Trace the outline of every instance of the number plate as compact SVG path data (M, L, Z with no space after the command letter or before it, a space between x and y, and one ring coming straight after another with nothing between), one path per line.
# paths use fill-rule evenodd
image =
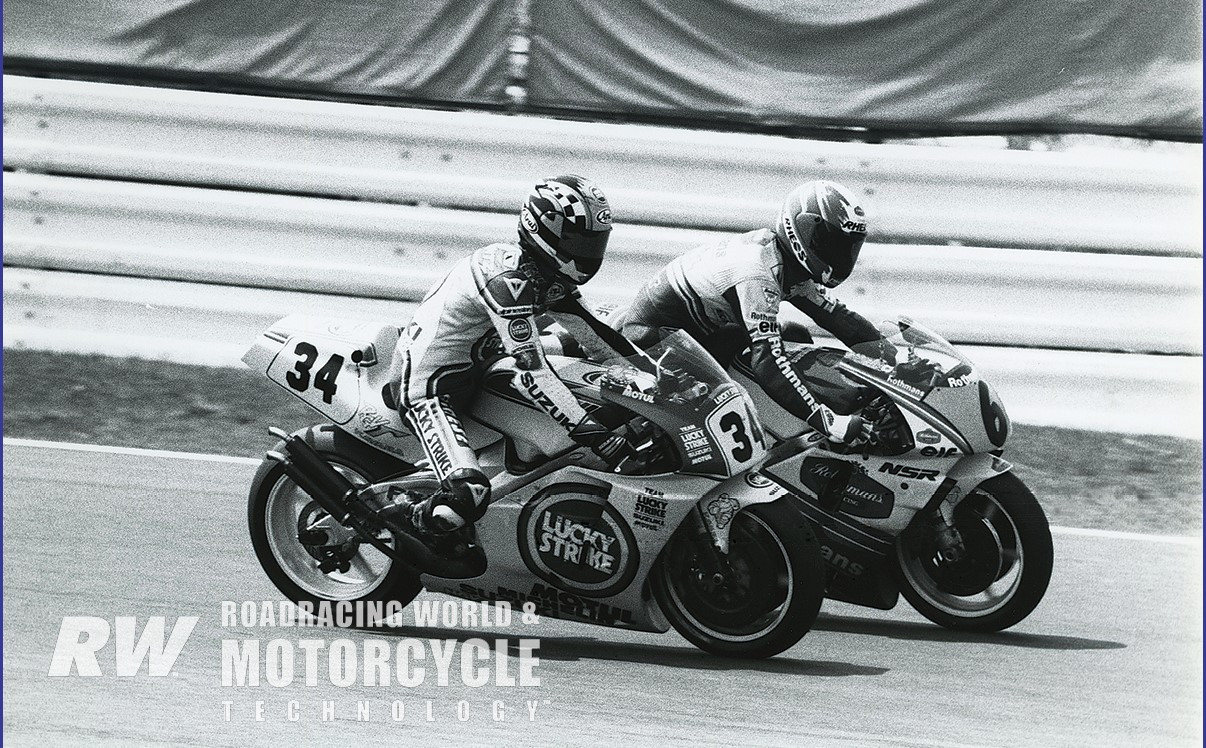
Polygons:
M761 458L765 453L763 438L759 425L747 406L746 399L741 396L734 396L721 404L713 410L706 420L706 426L719 448L729 469L728 476L736 475Z
M359 404L359 370L350 356L357 348L348 342L316 335L307 334L292 337L286 343L268 368L267 375L271 380L284 387L337 424L345 424L354 416Z

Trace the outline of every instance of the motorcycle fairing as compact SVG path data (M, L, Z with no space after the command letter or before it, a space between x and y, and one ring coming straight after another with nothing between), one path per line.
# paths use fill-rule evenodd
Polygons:
M661 550L702 496L717 485L713 479L677 475L653 476L621 476L574 466L565 466L498 499L477 525L478 541L490 560L486 572L477 578L458 580L423 574L422 579L428 590L488 601L507 600L518 610L524 601L536 603L538 614L652 632L665 632L670 626L645 588L647 577ZM590 550L603 551L628 566L616 569L612 579L600 579L588 572L571 579L566 573L574 562L589 563ZM587 510L590 502L597 502L602 523L592 525L572 513ZM548 506L558 509L558 498L572 504L567 511L544 512ZM615 543L632 543L623 553L613 553ZM589 536L590 531L606 533L606 537ZM559 530L564 533L558 548L556 535Z
M261 371L272 381L358 439L408 462L423 460L423 450L396 410L385 403L382 390L388 382L388 364L398 343L398 327L380 322L329 318L296 314L285 317L259 336L242 359L252 370Z

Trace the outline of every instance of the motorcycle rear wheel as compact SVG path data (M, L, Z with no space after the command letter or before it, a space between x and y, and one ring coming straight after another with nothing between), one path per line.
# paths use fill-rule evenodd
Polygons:
M951 629L990 632L1006 629L1026 618L1038 606L1048 586L1053 566L1053 545L1047 517L1039 503L1024 483L1010 472L982 482L955 506L955 522L966 548L963 557L951 564L937 557L931 544L909 540L906 533L897 538L897 574L902 594L918 612L935 623Z
M407 566L391 559L347 528L341 526L288 477L279 463L266 459L257 472L249 491L248 519L253 548L262 567L277 589L294 602L396 602L405 607L423 589L418 574ZM370 448L333 426L324 425L307 428L303 438L338 471L355 484L368 484L397 473L405 464ZM331 556L347 565L346 571L320 569L317 554ZM307 529L326 537L325 541L304 543L300 535ZM281 442L275 450L284 450Z
M668 620L682 636L704 651L728 657L763 658L777 654L796 644L811 628L819 612L824 596L824 564L818 541L806 517L789 502L780 501L770 504L758 504L738 512L732 520L727 572L720 581L710 569L711 539L705 530L689 522L683 524L668 543L650 575L651 591Z

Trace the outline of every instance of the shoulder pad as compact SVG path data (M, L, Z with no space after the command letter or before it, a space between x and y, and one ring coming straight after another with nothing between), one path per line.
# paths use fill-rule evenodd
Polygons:
M517 269L522 259L522 252L518 246L505 243L494 243L478 249L472 256L472 262L477 273L488 279L499 273Z
M484 286L481 290L488 304L495 312L509 316L513 314L532 314L533 308L537 300L536 285L528 275L519 270L505 270L487 279Z

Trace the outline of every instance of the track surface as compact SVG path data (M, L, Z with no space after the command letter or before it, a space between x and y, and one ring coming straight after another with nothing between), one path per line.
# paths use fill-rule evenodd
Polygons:
M1056 534L1056 571L1047 597L1031 617L1004 635L976 636L949 632L926 622L904 603L887 613L827 602L816 629L791 651L763 662L731 662L704 655L677 636L628 633L546 619L536 626L473 630L407 629L396 635L443 639L539 637L539 688L465 687L455 675L446 687L429 680L416 688L335 687L322 677L318 686L223 688L220 675L221 639L368 639L376 636L361 631L220 627L220 600L279 600L253 556L245 527L245 493L253 468L245 464L99 452L78 452L4 445L4 742L13 745L161 746L476 744L485 745L741 744L746 745L927 746L1200 745L1202 732L1202 544L1069 533ZM62 618L69 615L128 616L201 616L170 677L119 678L112 672L113 642L100 652L101 678L49 678L47 672ZM321 700L336 700L338 721L321 721ZM391 722L388 705L398 699L407 707L404 722ZM356 701L372 699L369 722L356 722ZM300 721L285 719L290 699L300 702ZM469 721L457 721L457 701L469 701ZM493 701L504 701L504 722L491 719ZM254 721L256 700L264 701L264 722ZM536 720L527 721L527 701L537 701ZM234 701L226 723L222 701ZM434 721L425 721L429 699Z

